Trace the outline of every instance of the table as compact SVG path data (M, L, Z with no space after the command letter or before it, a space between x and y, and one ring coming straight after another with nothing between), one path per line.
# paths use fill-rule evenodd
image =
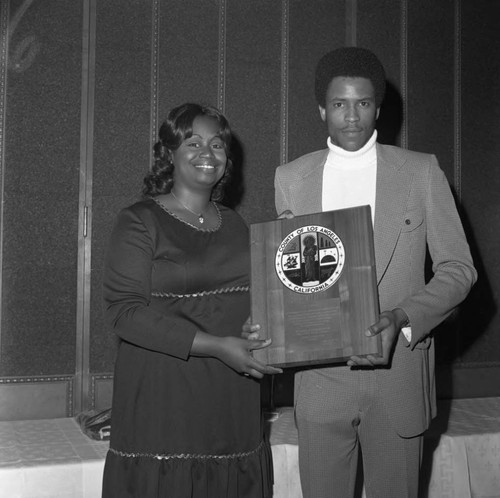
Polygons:
M500 498L500 398L476 398L442 401L438 403L438 415L425 436L423 484L428 490L428 494L422 498Z
M293 415L293 408L280 408L274 412L267 414L268 425L267 429L270 435L270 439L273 458L274 474L274 491L273 498L302 498L298 461L298 437Z
M107 442L93 441L82 433L76 421L72 417L46 420L0 422L0 498L100 498L104 459L108 446Z
M0 422L0 498L100 498L104 459L108 446L107 442L93 441L83 434L75 420L70 418L47 420ZM426 435L422 477L423 491L420 498L500 498L500 398L477 398L439 402L439 415ZM302 498L298 468L298 455L297 434L291 408L279 408L268 422L274 463L275 479L274 498Z

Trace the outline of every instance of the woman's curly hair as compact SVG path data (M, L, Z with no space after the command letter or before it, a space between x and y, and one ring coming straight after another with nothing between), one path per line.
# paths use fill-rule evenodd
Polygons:
M144 197L153 197L170 192L174 184L173 175L175 167L171 160L172 153L179 148L183 141L192 136L194 120L200 116L206 116L215 119L219 125L219 136L223 142L227 158L227 162L224 174L212 191L212 201L223 201L226 186L230 183L233 165L230 152L231 148L232 134L228 121L220 111L211 106L205 106L194 103L185 103L171 110L159 130L159 139L154 146L154 162L149 173L144 177L143 193Z

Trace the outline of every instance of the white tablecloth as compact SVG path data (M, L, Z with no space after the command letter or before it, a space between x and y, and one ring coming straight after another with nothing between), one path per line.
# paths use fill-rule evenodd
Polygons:
M274 473L274 493L273 498L302 498L298 462L298 438L293 415L293 409L289 408L282 408L271 414L267 414L273 459Z
M109 443L93 441L83 434L75 420L68 418L46 420L0 422L0 498L100 498L104 459Z
M438 417L433 423L426 437L426 456L433 448L431 469L428 488L428 498L500 498L500 398L475 398L439 402Z
M108 443L93 441L83 435L74 419L64 418L51 420L0 422L0 498L100 498L103 465ZM425 446L423 481L426 490L421 493L422 498L500 498L500 398L479 398L440 402L439 415L426 437ZM298 456L297 435L291 407L277 410L275 421L269 422L275 474L275 489L274 498L301 498Z

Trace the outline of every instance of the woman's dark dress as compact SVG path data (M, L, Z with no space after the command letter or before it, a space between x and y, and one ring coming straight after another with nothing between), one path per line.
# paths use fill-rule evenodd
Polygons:
M107 314L121 339L115 368L110 450L107 455L103 483L103 498L151 497L208 498L259 498L271 496L272 470L270 447L262 436L259 383L234 371L215 358L189 357L190 348L197 329L219 336L241 336L242 325L249 316L249 279L248 230L244 221L233 211L218 204L222 223L216 230L200 230L176 218L151 199L134 205L121 211L112 234L104 277L104 294Z

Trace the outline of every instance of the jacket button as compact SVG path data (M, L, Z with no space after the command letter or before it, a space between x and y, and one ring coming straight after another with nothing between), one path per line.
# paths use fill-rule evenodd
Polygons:
M409 219L405 219L405 221L406 225L410 225L411 224L411 220Z

